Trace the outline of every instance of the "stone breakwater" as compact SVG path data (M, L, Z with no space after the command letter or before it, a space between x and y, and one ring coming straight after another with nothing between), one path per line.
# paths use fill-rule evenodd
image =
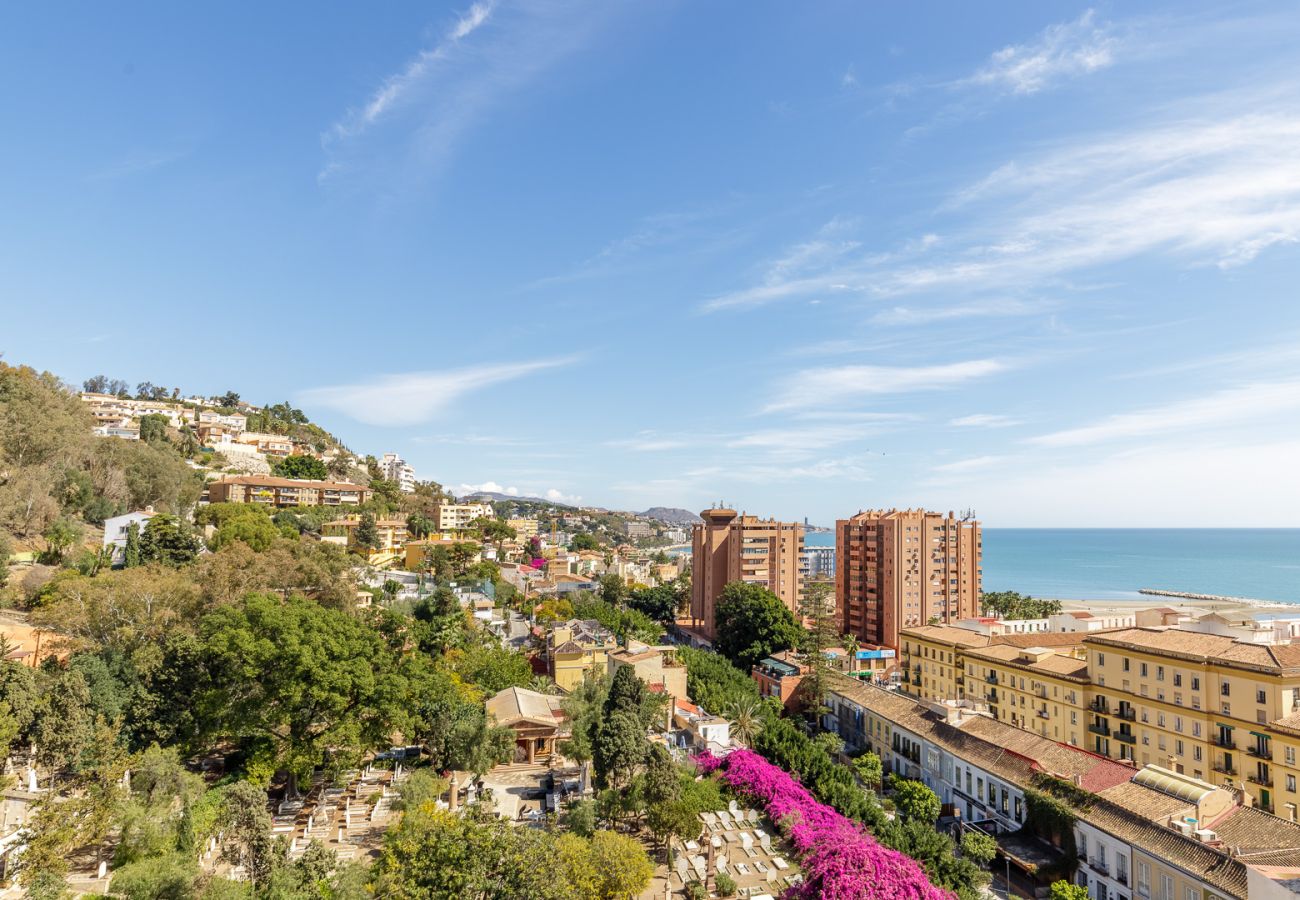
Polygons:
M1227 603L1272 608L1286 608L1288 604L1251 598L1205 594L1200 593L1146 588L1142 588L1137 592L1144 595L1167 597L1195 601L1214 603Z

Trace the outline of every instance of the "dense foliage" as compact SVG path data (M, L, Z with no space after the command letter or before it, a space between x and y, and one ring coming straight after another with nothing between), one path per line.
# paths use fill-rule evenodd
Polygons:
M984 615L1010 620L1038 619L1062 612L1062 605L1060 600L1035 598L1012 591L981 593L981 605Z
M725 586L715 608L715 644L719 652L746 673L759 660L776 652L796 647L800 639L801 631L791 611L770 591L758 585L741 582L731 582Z
M881 845L860 825L817 800L797 779L752 751L736 750L721 761L707 755L699 760L702 770L721 769L723 781L746 797L761 804L771 820L777 823L800 855L805 881L786 896L814 900L941 900L949 895L929 882L923 869L915 860Z

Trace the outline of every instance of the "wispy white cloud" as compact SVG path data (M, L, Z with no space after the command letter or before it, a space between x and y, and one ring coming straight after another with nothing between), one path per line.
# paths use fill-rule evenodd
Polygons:
M478 493L498 493L513 496L520 496L520 490L514 486L507 487L491 480L478 484L462 483L456 486L454 493L461 496Z
M849 400L870 396L952 388L972 380L983 378L1006 371L1011 367L998 359L980 359L948 364L911 367L892 367L869 365L855 365L816 368L800 371L786 379L786 385L764 409L770 412L802 407L834 406Z
M934 466L936 472L948 474L959 474L988 468L1003 462L1010 457L1002 455L985 455L961 460Z
M871 318L874 323L888 325L925 325L943 321L989 317L1010 317L1036 314L1050 308L1056 304L1010 299L1000 299L945 306L898 306L878 313Z
M361 108L350 111L331 128L330 136L337 139L354 137L361 134L409 97L432 73L437 64L449 57L461 41L487 22L495 5L495 0L487 0L473 4L446 32L442 40L433 47L420 52L399 71L384 82Z
M951 426L964 427L997 428L1013 426L1020 424L1020 420L1002 414L973 414L949 420Z
M682 437L667 435L651 430L644 430L630 438L612 439L605 441L605 446L613 448L647 452L665 451L679 449L690 446L692 442Z
M1223 389L1207 395L1131 412L1112 415L1088 425L1054 432L1030 438L1029 443L1044 447L1069 447L1164 434L1217 428L1264 419L1281 422L1300 408L1300 379L1267 383L1256 383Z
M1009 162L974 184L955 192L940 214L952 222L943 235L930 232L889 252L858 252L844 243L841 252L812 258L794 271L771 265L761 283L705 302L704 310L754 307L782 300L838 294L868 299L939 292L972 294L1045 287L1073 273L1140 257L1155 257L1171 265L1197 267L1216 264L1222 271L1246 264L1269 250L1300 241L1300 84L1286 84L1265 95L1242 93L1196 98L1173 110L1154 110L1144 124L1110 134L1071 139L1050 150ZM896 323L994 313L997 307L984 301L947 306L942 313L909 306L881 312L881 323Z
M350 110L321 135L326 154L317 177L322 184L357 169L370 156L383 155L382 171L405 176L413 170L423 175L443 165L461 137L507 95L522 88L543 71L585 44L600 22L617 11L612 7L578 0L521 0L501 7L496 0L478 0L446 29L438 43L419 52L372 93L365 103ZM367 140L369 132L380 130L381 125L401 131L398 140L379 143Z
M1115 62L1120 41L1110 23L1098 22L1095 10L1088 10L1076 21L1049 26L1032 41L1007 46L994 53L987 63L960 84L986 86L1014 94L1033 94L1067 78L1088 74L1110 66Z
M367 424L396 426L417 424L432 419L464 395L492 385L525 377L546 370L571 364L575 358L564 358L518 363L472 367L456 370L385 375L362 383L314 388L299 392L298 399L304 403L338 410Z

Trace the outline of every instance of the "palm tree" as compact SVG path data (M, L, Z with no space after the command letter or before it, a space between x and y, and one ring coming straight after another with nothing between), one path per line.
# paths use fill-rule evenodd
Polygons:
M742 698L735 701L729 706L723 715L731 721L730 736L746 746L751 746L753 741L763 729L764 723L759 702L751 698Z
M531 690L546 694L557 694L557 687L555 683L549 676L541 675L537 675L530 682L529 687Z

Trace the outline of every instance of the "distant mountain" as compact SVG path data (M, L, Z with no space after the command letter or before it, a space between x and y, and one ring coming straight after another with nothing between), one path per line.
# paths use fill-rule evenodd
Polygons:
M539 503L560 508L572 509L577 508L567 504L559 503L539 497L513 495L497 492L479 491L461 496L459 500L521 501L532 503Z
M697 514L681 508L653 507L636 515L640 517L654 519L672 525L692 525L703 521Z

